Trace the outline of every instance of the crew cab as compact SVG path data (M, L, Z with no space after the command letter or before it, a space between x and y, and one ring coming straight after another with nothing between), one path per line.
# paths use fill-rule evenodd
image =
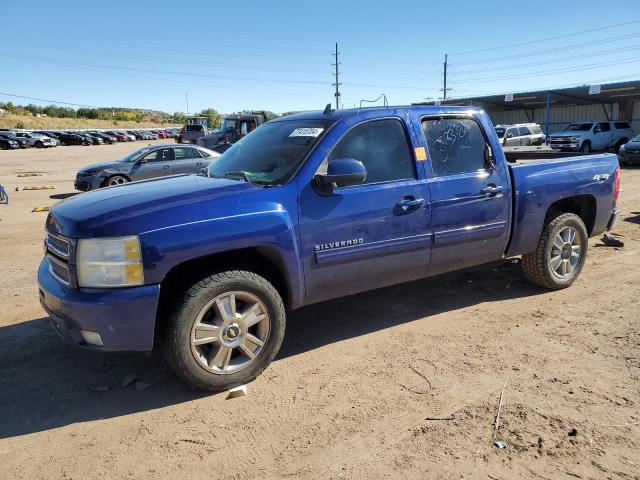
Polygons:
M632 137L632 131L628 122L620 121L602 121L600 122L584 122L572 123L560 132L556 132L549 135L549 146L554 149L580 151L586 153L596 150L605 150L613 147L616 151Z
M38 274L40 300L58 334L72 344L102 351L150 351L157 342L173 370L194 388L220 390L243 384L257 377L275 357L283 339L287 311L318 302L520 255L525 276L534 284L551 289L563 289L575 282L584 266L589 238L614 227L620 170L614 153L509 164L487 113L477 108L445 106L390 107L332 111L329 104L325 110L291 115L270 121L244 137L209 165L206 175L185 175L129 183L75 196L53 207L46 221L45 253Z

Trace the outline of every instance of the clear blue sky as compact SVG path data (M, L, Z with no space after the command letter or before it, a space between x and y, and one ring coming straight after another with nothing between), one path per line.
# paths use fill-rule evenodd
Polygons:
M190 112L210 107L225 113L249 108L281 111L323 108L327 102L333 102L332 69L334 42L339 42L343 103L346 108L384 92L393 105L442 96L442 64L445 53L449 53L451 97L507 92L565 85L640 78L640 5L639 0L502 2L466 1L325 1L321 2L265 1L221 2L195 0L176 2L152 1L56 2L33 0L26 3L4 0L0 4L3 20L0 30L0 92L95 106L123 106L158 109L169 112L186 110L185 95L188 91ZM24 105L30 101L0 95L0 100ZM603 29L614 24L636 21L625 25Z

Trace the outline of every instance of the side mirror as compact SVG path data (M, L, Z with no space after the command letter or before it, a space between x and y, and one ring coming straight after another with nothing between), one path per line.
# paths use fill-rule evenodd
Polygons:
M595 134L597 133L601 133L602 131L600 127L599 126L595 126L597 127L594 127L593 132Z
M366 178L366 169L360 161L349 158L339 159L328 162L327 174L316 174L314 178L314 183L322 190L329 191L337 187L343 187L361 184Z

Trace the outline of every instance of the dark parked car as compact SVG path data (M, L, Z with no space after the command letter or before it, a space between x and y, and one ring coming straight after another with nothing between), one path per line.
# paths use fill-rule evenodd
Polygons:
M118 142L125 142L129 141L129 138L125 135L122 133L114 131L110 131L106 133L108 134L115 137L116 138Z
M86 191L108 186L114 186L134 181L179 174L199 173L209 165L220 154L204 148L193 146L156 145L141 148L117 161L92 164L85 167L78 172L74 186L79 190Z
M59 132L61 133L57 134L62 146L63 145L85 145L89 142L87 139L77 134L64 132Z
M619 163L622 165L636 164L640 164L640 134L621 146L618 153L619 155Z
M104 144L113 144L117 142L117 139L102 132L87 132L91 135L95 137L101 138L103 140Z
M19 138L10 133L3 131L1 132L0 133L0 138L17 142L19 146L19 148L23 149L26 148L30 148L32 145L24 139Z
M0 149L5 150L14 149L18 149L21 147L20 146L17 140L6 139L0 135Z

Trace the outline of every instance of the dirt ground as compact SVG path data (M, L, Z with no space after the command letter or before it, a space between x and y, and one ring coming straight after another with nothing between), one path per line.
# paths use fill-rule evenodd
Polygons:
M194 393L168 373L158 353L150 356L110 355L75 350L62 344L48 324L38 302L36 271L41 257L44 213L30 213L34 207L52 205L73 192L72 180L78 167L90 162L118 158L135 146L122 145L0 152L0 182L9 190L10 204L0 206L0 478L194 478L303 478L640 479L640 169L622 170L621 218L615 231L626 244L621 250L603 246L599 238L591 238L588 262L578 282L568 290L551 292L527 284L518 264L504 262L310 306L290 314L282 352L262 376L248 386L248 397L226 400L226 395ZM505 450L494 446L494 424L500 395L506 380L497 438L507 443ZM16 186L53 185L55 190L14 192ZM136 373L139 382L123 387L122 379ZM42 176L17 178L18 172L39 171Z

